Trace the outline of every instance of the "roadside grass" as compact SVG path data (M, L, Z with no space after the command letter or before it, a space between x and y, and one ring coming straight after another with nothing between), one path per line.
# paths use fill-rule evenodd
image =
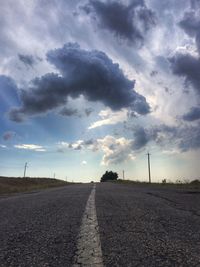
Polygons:
M70 183L62 180L47 178L31 178L27 177L25 178L17 177L19 178L8 177L4 177L0 176L0 195L16 193L31 191L35 190L51 188L63 186L67 186L68 185L72 183Z
M125 180L119 179L115 181L110 181L110 182L129 185L138 186L156 187L169 188L186 189L196 190L200 190L200 180L194 180L190 182L173 182L175 183L170 182L160 183L156 183L152 182L152 183L138 181L130 180Z

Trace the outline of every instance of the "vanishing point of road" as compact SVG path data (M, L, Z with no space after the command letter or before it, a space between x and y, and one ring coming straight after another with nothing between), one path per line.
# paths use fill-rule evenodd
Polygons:
M172 189L161 187L129 185L109 183L95 184L87 184L71 185L60 188L21 194L0 198L0 267L59 267L92 266L125 267L144 266L151 267L168 266L187 267L200 266L200 195L199 191Z

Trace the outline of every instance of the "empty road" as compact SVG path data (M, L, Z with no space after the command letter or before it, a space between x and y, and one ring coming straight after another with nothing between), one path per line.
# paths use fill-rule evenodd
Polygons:
M200 266L200 193L195 191L138 186L107 183L95 184L70 185L65 187L37 192L26 193L13 196L0 198L0 267L47 267L84 266L99 267L106 266L110 267L119 266L129 267L134 266L145 266L149 267L170 266L184 267Z

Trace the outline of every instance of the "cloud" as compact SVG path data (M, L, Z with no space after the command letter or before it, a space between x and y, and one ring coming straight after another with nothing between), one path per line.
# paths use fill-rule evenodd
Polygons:
M129 108L138 113L144 115L150 112L150 108L145 98L134 90L135 81L129 80L123 73L118 64L112 62L112 60L104 53L96 50L90 51L82 50L78 44L67 43L62 48L49 51L47 55L47 60L59 70L61 74L49 73L39 78L32 80L29 86L29 88L21 90L21 97L22 107L11 109L10 116L11 119L18 122L23 120L27 116L31 116L44 113L65 105L67 103L68 97L77 98L82 94L88 101L100 102L115 111L125 108Z
M15 132L7 131L9 132L5 132L3 135L3 139L6 141L10 140L17 134Z
M173 155L171 156L179 154L181 152L179 150L173 149L175 150L171 149L173 150L163 150L162 153L166 155Z
M200 149L200 124L196 124L195 126L182 125L176 126L170 126L163 124L160 125L155 125L151 127L147 128L140 127L132 129L134 137L132 141L132 149L136 152L141 149L146 147L146 145L150 143L148 142L152 142L157 145L163 150L184 152L192 150L196 150Z
M43 146L32 144L22 144L18 145L14 145L15 148L19 149L30 150L40 152L45 152L46 150Z
M195 10L199 8L200 8L200 1L198 0L191 0L191 8Z
M153 11L147 8L144 1L134 0L130 1L129 5L125 5L122 1L108 1L104 2L96 0L91 0L84 6L80 8L85 11L85 13L91 16L92 20L94 20L101 29L107 30L113 33L114 35L135 45L143 45L145 37L147 33L156 23L155 15Z
M178 133L179 137L179 143L178 145L181 150L181 151L186 152L192 150L196 150L200 149L200 124L198 124L192 127L188 126L184 127L184 129L179 129Z
M83 140L79 140L75 142L68 145L70 146L67 147L71 148L75 150L82 150L84 147L84 141Z
M179 76L181 76L185 78L185 83L188 85L192 85L195 90L199 95L200 93L200 71L199 73L200 67L200 58L197 58L189 54L185 54L177 53L175 56L170 59L171 65L171 66L173 73Z
M0 101L1 105L0 108L1 112L6 112L10 107L19 103L18 90L17 86L15 82L12 78L5 75L0 75Z
M7 148L7 146L0 144L0 148Z
M78 116L78 110L76 109L64 107L59 113L60 114L64 116Z
M24 121L25 119L25 115L24 117L23 111L21 108L20 110L17 108L12 108L9 112L8 114L10 119L11 120L15 122L20 123Z
M171 59L170 57L171 68L174 74L184 77L186 86L187 85L192 85L192 86L196 91L199 96L200 92L200 71L199 73L200 65L200 18L199 20L200 9L196 9L195 12L193 9L189 10L191 11L185 13L183 19L179 22L179 26L184 30L189 37L194 38L195 38L196 46L198 54L197 55L189 53L176 53ZM196 7L197 1L193 1L192 4L192 9L195 5Z
M36 115L44 113L61 106L66 104L67 99L66 98L65 86L63 78L59 77L59 74L47 74L41 78L36 78L30 83L30 87L26 90L21 90L21 98L22 106L18 108L13 108L9 113L10 119L16 122L20 122L24 120L28 116Z
M200 107L192 107L189 112L185 114L182 116L183 120L188 121L194 121L200 119Z
M58 142L58 146L57 151L60 152L65 152L69 150L70 149L77 150L81 150L85 148L89 148L90 145L94 145L93 140L91 139L86 141L82 140L78 140L75 142L70 143L64 142Z
M65 142L61 141L63 142L58 142L57 145L57 152L63 153L67 151L69 147L69 143Z
M120 111L116 112L111 111L113 110L108 109L100 111L99 115L101 118L101 120L99 120L91 124L88 129L92 129L103 126L104 125L113 125L118 123L122 123L127 120L127 116L128 111L124 109Z
M18 57L20 61L24 63L26 67L33 67L33 66L36 62L33 56L31 55L18 54Z
M195 39L197 48L199 53L200 53L200 20L199 18L200 10L197 9L197 11L193 11L187 12L185 13L183 18L180 22L179 24L182 29L191 37L194 37Z
M133 147L134 150L138 150L145 146L150 140L151 139L148 135L147 133L143 127L141 127L137 128L134 132L134 136Z
M88 117L89 117L94 110L91 108L86 108L82 110L78 110L77 108L65 107L61 109L59 113L60 115L65 116L75 116L80 118L85 116Z
M94 110L91 108L86 108L84 111L87 117L91 116L90 115Z
M94 152L103 152L103 157L101 163L103 165L118 164L122 162L135 159L132 148L132 140L129 140L123 137L117 138L116 138L112 136L108 135L103 138L83 140L79 140L73 143L69 144L64 142L60 142L59 145L59 149L63 152L69 149L78 150L84 150L82 149L88 150Z
M132 141L125 138L124 137L118 138L113 137L108 135L101 139L97 139L98 146L100 150L104 152L104 153L101 164L104 165L117 164L121 163L125 161L132 160L135 158L131 147L132 143Z
M134 160L137 154L142 152L147 146L151 148L150 144L159 146L162 151L162 153L170 155L177 154L183 152L200 149L200 124L191 127L185 126L171 126L163 124L159 125L155 125L147 128L140 126L132 128L133 138L128 139L124 137L116 137L108 135L102 138L83 140L79 140L71 144L63 143L62 147L66 149L81 150L86 150L103 153L101 164L106 166L114 164L119 164L130 160Z
M81 163L81 165L87 165L87 161L83 160Z
M169 150L170 145L176 146L177 144L177 140L179 136L178 131L178 127L165 125L166 124L161 124L159 125L153 125L149 127L144 128L143 126L135 126L132 128L133 136L132 149L137 152L138 152L145 148L151 142L161 147L159 148L165 149L166 146Z

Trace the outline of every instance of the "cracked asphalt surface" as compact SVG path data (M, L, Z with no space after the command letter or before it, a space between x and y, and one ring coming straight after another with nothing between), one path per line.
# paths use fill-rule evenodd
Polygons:
M136 186L106 183L96 185L96 208L104 265L109 267L122 266L126 267L133 266L144 266L151 267L168 266L187 267L200 266L200 193L193 191ZM66 187L0 198L0 267L59 267L72 266L77 249L77 241L86 204L92 188L92 184L72 185Z
M187 267L200 266L200 195L199 193L170 189L158 189L150 187L135 186L128 186L116 184L98 184L96 195L96 203L97 215L99 226L103 257L105 266L127 266L125 267L140 266L154 267L161 266L176 266L178 267L183 266Z
M53 189L30 194L23 194L7 198L0 199L0 267L58 267L71 266L76 249L76 240L81 223L82 215L84 211L86 203L92 187L91 185L71 185L57 189Z

